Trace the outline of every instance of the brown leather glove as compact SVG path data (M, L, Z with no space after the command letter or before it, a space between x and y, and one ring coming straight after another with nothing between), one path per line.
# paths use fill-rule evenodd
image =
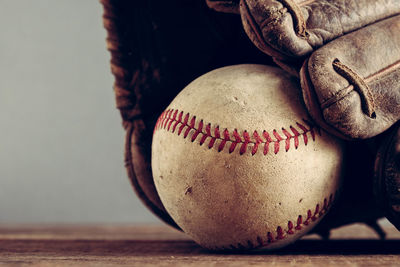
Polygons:
M318 124L333 134L346 139L365 139L381 134L400 119L400 0L316 0L312 1L302 0L206 0L208 5L215 10L240 14L244 29L253 43L263 52L273 57L275 62L284 69L300 77L305 104L310 114ZM400 229L399 186L400 174L398 145L400 137L395 134L385 134L372 140L349 143L348 171L346 177L342 196L334 211L330 213L316 231L322 234L331 228L350 222L362 221L372 226L383 236L374 221L384 214ZM375 162L375 178L372 177Z
M340 137L348 139L363 139L375 136L385 131L400 118L400 0L313 0L236 0L228 1L206 0L209 6L219 11L240 13L244 29L253 43L263 52L273 57L276 63L286 70L298 75L299 67L303 65L300 75L305 103L313 119L328 131Z

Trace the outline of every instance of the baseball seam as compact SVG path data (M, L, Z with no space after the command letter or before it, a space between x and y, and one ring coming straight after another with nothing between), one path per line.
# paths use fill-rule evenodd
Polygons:
M179 137L182 133L185 140L188 136L193 143L196 139L200 138L199 144L203 145L209 138L208 147L210 149L217 145L217 140L220 141L218 145L218 152L220 152L227 146L229 146L229 153L233 153L240 145L239 154L242 155L248 151L254 156L260 149L265 156L270 152L270 144L273 144L273 151L275 155L281 150L280 147L281 142L284 142L286 153L291 147L291 141L293 138L295 150L299 147L301 138L306 146L309 142L308 134L310 134L313 141L315 141L316 133L321 134L318 128L308 120L303 119L303 123L295 122L296 127L289 125L290 131L282 127L280 133L274 128L271 134L264 129L260 135L255 129L251 136L246 129L240 134L236 128L231 132L226 128L221 131L219 125L213 126L209 123L207 124L188 113L174 109L167 109L159 117L154 128L154 132L161 129L174 133L176 132ZM249 145L253 145L251 149L248 149Z
M286 238L290 235L294 235L296 231L302 230L303 227L308 226L326 213L332 205L334 197L332 193L328 199L324 197L322 209L318 203L316 206L314 212L309 209L307 212L307 217L304 221L302 215L299 215L294 224L293 221L288 221L287 230L285 230L280 226L277 227L275 234L275 236L273 232L267 232L265 238L258 236L255 238L256 242L249 240L244 244L240 243L225 246L217 247L213 247L212 249L222 250L227 249L233 250L254 249L265 247L273 243L277 242Z

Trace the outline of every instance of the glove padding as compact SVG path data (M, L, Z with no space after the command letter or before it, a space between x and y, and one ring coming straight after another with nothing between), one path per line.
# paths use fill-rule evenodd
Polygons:
M333 134L346 139L365 139L373 137L385 131L400 119L400 15L399 15L368 26L334 40L316 51L305 62L300 72L301 85L306 106L313 119L322 127Z

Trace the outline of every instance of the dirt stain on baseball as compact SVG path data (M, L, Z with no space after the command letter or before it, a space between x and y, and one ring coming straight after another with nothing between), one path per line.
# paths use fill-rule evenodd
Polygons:
M185 192L185 195L193 193L192 192L192 187L188 187Z

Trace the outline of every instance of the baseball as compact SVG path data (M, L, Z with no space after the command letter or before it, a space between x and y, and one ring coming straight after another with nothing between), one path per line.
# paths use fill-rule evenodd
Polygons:
M313 124L303 106L299 82L281 70L273 67L258 65L235 65L214 70L194 80L176 97L158 119L154 132L152 148L152 170L156 188L165 208L178 225L199 244L209 249L272 249L282 247L293 242L311 230L331 207L340 185L343 149L341 142Z

